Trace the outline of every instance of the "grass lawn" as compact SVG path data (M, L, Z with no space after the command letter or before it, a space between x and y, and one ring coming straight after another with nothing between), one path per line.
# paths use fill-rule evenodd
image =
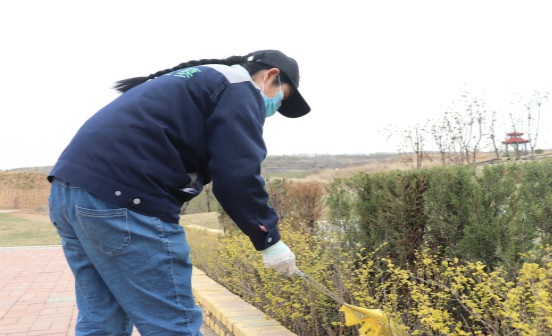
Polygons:
M0 213L0 247L29 246L59 245L61 242L54 226L51 224L47 213L33 214L17 211L18 212ZM223 229L219 224L216 211L208 213L204 213L184 215L181 219L181 225L198 225L213 229Z
M221 230L224 228L220 224L218 220L218 212L205 212L207 213L188 214L181 216L180 224L183 226L190 225L197 225L205 227L211 229L217 229Z
M47 215L43 216L29 217L27 218L15 213L0 213L0 246L4 247L23 246L59 245L61 242L55 228L50 222Z

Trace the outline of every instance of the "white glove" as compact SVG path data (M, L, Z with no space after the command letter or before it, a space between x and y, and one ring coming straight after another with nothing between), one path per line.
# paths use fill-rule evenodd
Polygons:
M277 243L262 251L262 256L265 267L276 270L278 272L285 275L293 275L297 269L295 263L295 257L293 253L287 245L280 240Z

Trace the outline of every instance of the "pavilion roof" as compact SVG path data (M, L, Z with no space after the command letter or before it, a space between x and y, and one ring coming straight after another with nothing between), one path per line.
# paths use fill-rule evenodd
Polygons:
M516 138L510 138L501 142L504 144L512 144L527 143L530 141L519 137L514 137Z

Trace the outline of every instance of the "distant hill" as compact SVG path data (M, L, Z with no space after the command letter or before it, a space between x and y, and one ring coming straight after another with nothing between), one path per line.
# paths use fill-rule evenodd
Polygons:
M28 167L18 168L7 170L5 171L10 172L28 172L44 174L48 174L52 168L52 166L39 166L37 167Z
M336 178L345 178L361 172L371 174L377 172L414 169L414 163L411 156L386 153L363 155L295 155L268 156L262 164L262 173L269 173L270 177L280 177L316 180L327 183ZM7 171L0 171L0 209L19 209L44 210L47 206L47 199L49 191L49 184L45 177L52 167L47 166L14 169ZM439 155L433 154L426 157L423 164L424 168L440 165ZM480 164L491 164L494 160L494 153L482 153L478 156ZM540 158L549 156L552 152L548 152L538 156ZM300 171L300 174L289 174Z
M47 207L47 199L49 191L49 184L46 179L46 175L50 172L52 166L42 166L38 167L24 167L0 172L0 209L20 209L43 210ZM262 165L262 171L275 174L291 172L304 172L303 176L313 176L325 171L331 172L342 169L356 169L353 167L364 167L369 164L374 164L380 161L385 161L397 155L389 154L373 154L369 155L294 155L268 156ZM329 174L325 179L332 178Z
M267 156L262 165L262 171L268 173L277 172L300 171L314 171L330 169L340 169L349 167L360 166L373 163L384 160L397 156L397 154L383 153L376 154L338 155L295 155Z
M398 154L384 153L377 153L375 154L361 154L349 155L345 154L339 155L325 155L321 154L311 155L307 154L293 155L268 156L262 164L262 168L264 172L278 172L301 171L309 171L342 168L364 165L391 158ZM29 172L46 174L50 172L53 166L41 166L37 167L25 167L7 170L10 172Z

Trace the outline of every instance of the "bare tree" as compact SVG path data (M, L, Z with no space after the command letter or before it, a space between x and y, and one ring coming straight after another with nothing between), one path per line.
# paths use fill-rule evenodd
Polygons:
M454 143L453 138L452 125L447 113L445 113L442 119L435 123L430 126L430 133L439 152L440 156L441 164L445 165L454 162Z
M460 100L453 102L449 109L444 115L444 124L449 124L448 128L443 130L450 134L451 147L456 155L458 156L456 160L460 163L465 161L469 164L475 162L483 137L483 129L486 122L486 118L487 110L485 106L485 102L480 98L472 95L466 90L462 95Z
M500 150L496 143L496 134L495 130L496 118L496 111L492 111L491 118L489 126L489 138L491 139L492 147L493 145L493 150L498 160L500 157Z
M540 125L541 110L541 106L544 100L547 100L549 94L548 92L542 93L538 91L535 91L532 96L532 98L529 102L524 105L527 110L527 116L528 130L527 135L529 140L529 144L531 151L531 156L534 157L534 150L536 146L539 133ZM532 115L532 110L533 106L536 106L536 116ZM535 119L534 125L532 122L534 117Z
M480 98L470 96L467 92L464 97L466 98L463 116L461 113L461 119L458 119L459 134L461 134L461 145L466 155L467 164L475 162L477 153L483 136L483 130L484 114L486 113L485 104Z
M204 186L203 190L205 194L207 210L207 212L211 212L211 206L212 184L208 184Z
M423 165L423 162L427 154L425 150L425 141L427 133L424 127L417 125L402 129L395 127L386 130L388 140L393 142L397 145L397 149L400 154L407 157L409 163L413 163L413 168L417 169L421 169ZM414 159L411 158L413 153Z
M447 145L449 142L447 138L448 133L442 131L446 126L439 124L433 124L430 128L430 132L436 145L440 155L441 164L446 166L448 155L448 149Z
M412 129L407 129L405 132L405 140L406 144L415 155L416 169L421 169L423 165L423 161L425 156L427 155L425 151L425 136L426 132L424 128L416 124Z

